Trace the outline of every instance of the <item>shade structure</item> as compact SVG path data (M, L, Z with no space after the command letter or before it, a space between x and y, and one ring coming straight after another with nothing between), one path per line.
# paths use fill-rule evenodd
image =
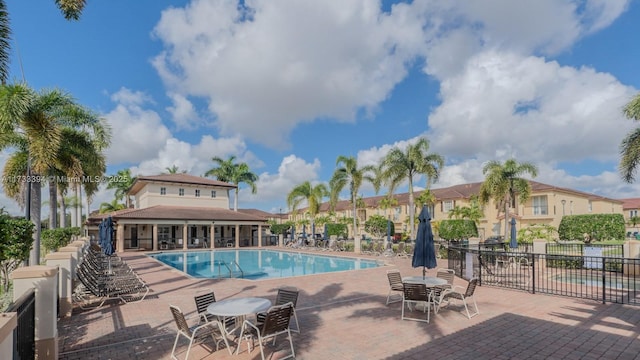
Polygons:
M516 222L515 218L512 217L511 220L510 224L511 224L510 244L510 248L516 248L518 247L516 231Z
M113 254L114 250L112 242L113 240L113 221L110 215L109 217L103 219L99 226L100 244L101 249L104 254L109 256Z
M437 266L433 234L430 221L431 220L430 215L426 206L423 207L419 215L419 224L417 234L412 261L412 266L415 267L423 266L423 278L425 277L426 269L431 269Z

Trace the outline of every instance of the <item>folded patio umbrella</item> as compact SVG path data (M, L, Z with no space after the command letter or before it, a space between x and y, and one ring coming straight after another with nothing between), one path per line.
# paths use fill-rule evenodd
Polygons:
M423 266L423 279L426 273L426 268L432 269L437 266L433 234L430 221L430 215L425 205L423 207L419 215L419 223L412 261L412 266L415 267Z
M518 247L516 231L516 222L515 218L512 217L510 224L511 224L511 233L510 244L510 248L516 248Z

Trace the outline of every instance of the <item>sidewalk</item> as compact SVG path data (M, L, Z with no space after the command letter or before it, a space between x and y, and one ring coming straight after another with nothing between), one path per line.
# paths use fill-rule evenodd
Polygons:
M384 306L389 287L386 276L386 270L398 268L404 276L421 275L422 268L411 269L411 259L387 258L389 266L373 269L281 279L253 281L238 279L214 280L194 280L162 265L140 253L129 253L121 255L149 285L153 292L141 303L124 304L113 302L101 308L87 311L74 311L74 316L59 322L59 359L169 359L176 332L168 304L178 305L188 316L195 312L193 296L197 288L213 288L218 300L238 296L259 296L274 299L278 286L296 286L300 291L297 312L302 332L293 336L297 359L423 359L427 357L437 359L640 359L639 323L640 309L635 306L599 303L577 299L531 294L482 286L475 291L480 314L469 320L455 307L444 309L433 317L430 324L400 320L401 302ZM226 349L216 351L206 346L195 346L189 359L260 359L260 350L255 348L249 355L243 342L240 354L230 356ZM275 359L286 355L287 341L282 337L276 346ZM183 360L188 341L180 340L178 357ZM464 280L456 278L456 284L467 285ZM439 260L439 267L446 267L446 260ZM428 270L428 274L435 275L435 270Z

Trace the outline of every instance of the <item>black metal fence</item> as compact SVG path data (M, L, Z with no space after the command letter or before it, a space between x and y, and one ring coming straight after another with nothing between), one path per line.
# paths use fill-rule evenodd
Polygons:
M593 256L562 254L538 254L506 250L486 249L476 247L450 246L448 250L449 268L454 269L457 275L466 279L477 277L481 285L487 285L531 292L573 297L595 300L603 303L607 302L640 305L640 259L626 259L621 256Z
M17 312L17 326L14 330L13 343L13 360L30 360L35 358L35 292L32 288L10 305L6 312Z

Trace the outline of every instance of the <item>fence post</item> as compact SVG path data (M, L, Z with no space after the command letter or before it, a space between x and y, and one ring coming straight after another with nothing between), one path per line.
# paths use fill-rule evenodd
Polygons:
M58 359L57 331L57 300L58 296L57 292L58 286L57 282L58 268L50 266L37 265L33 266L18 268L11 273L14 289L14 301L21 297L23 293L34 287L36 300L35 305L35 342L36 358L39 360L46 360L50 359L54 360Z
M72 310L72 291L73 293L72 268L73 259L71 253L57 252L55 253L47 254L45 258L46 264L49 266L54 266L59 268L59 281L60 317L67 317L71 316Z
M4 313L0 314L0 354L4 354L9 358L13 358L14 329L17 327L17 312L11 312L9 313Z
M71 274L71 278L74 282L76 279L76 273L75 269L76 269L80 262L80 250L78 247L74 246L65 246L67 247L62 247L58 249L58 252L65 253L71 253L72 258L71 271L70 276Z

